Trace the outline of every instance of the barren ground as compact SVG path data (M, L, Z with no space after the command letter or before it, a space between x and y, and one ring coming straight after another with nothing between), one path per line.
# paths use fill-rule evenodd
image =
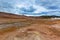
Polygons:
M32 20L29 16L29 18L16 18L18 19L12 18L5 18L1 17L0 20L0 40L60 40L60 19L36 19L32 18Z

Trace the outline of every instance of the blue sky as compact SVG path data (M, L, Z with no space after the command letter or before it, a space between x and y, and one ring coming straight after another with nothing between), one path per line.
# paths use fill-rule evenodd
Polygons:
M53 15L60 16L60 0L0 0L0 12L6 12L20 15L33 16L38 16L49 15Z

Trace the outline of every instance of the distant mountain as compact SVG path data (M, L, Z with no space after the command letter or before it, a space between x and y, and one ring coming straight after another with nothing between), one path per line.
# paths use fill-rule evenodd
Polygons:
M56 15L48 16L49 15L41 16L31 16L19 15L10 13L0 12L0 18L9 18L18 19L22 18L23 19L27 18L28 19L32 19L30 18L35 19L37 18L40 19L52 18L60 18L60 16L54 16Z
M53 16L44 15L46 16L29 16L30 18L37 19L47 19L56 18L60 18L60 16L51 15Z
M11 13L0 12L0 18L13 18L14 19L25 18L25 16L13 14Z
M50 16L40 16L43 18L60 18L60 16L57 16L54 15Z

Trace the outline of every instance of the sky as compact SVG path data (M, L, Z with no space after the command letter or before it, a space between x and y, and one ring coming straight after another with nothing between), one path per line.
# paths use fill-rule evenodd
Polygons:
M4 12L16 14L20 15L33 16L42 16L47 15L52 16L53 15L60 16L60 0L0 0L0 12Z

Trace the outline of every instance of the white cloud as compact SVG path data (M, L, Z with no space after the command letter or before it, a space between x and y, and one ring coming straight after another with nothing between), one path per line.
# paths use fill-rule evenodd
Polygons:
M49 10L47 9L42 6L37 5L33 5L33 7L37 10L33 12L36 13L47 12Z
M31 12L29 13L29 12L25 12L27 13L26 16L40 16L44 14L42 12L48 12L48 15L60 15L60 12L58 13L58 12L55 12L54 13L50 11L60 11L60 9L59 10L57 9L57 10L54 9L54 10L50 10L50 9L45 8L44 6L37 5L36 2L35 2L36 0L18 0L16 1L16 0L6 0L6 1L0 0L0 3L1 5L0 5L0 11L3 11L3 12L10 12L10 13L19 14L20 15L20 13L22 13L23 14L25 11L24 12L21 12L20 8L24 7L25 9L29 10L30 9L29 6L32 6L33 7L33 9L37 9L33 11L32 13ZM35 15L35 13L42 13L41 15ZM51 2L50 2L52 4L51 2L53 2L53 4L55 5L55 2L52 1L52 0L51 0ZM10 3L13 8L10 7L10 5L8 3ZM43 0L40 1L38 4L41 4L40 2L42 2ZM9 7L5 3L7 2L8 5L9 5ZM48 7L48 5L45 5L46 7ZM58 3L56 5L59 5L60 3L59 4ZM1 6L5 8L1 8ZM46 4L43 2L43 4ZM31 13L31 15L29 15ZM56 0L53 1L56 1ZM59 1L60 2L60 1ZM5 2L5 3L4 2ZM48 2L49 3L49 2ZM4 3L4 4L3 4ZM49 5L50 6L50 5ZM5 7L6 6L6 7ZM10 7L10 8L9 8ZM12 11L13 10L13 11Z

